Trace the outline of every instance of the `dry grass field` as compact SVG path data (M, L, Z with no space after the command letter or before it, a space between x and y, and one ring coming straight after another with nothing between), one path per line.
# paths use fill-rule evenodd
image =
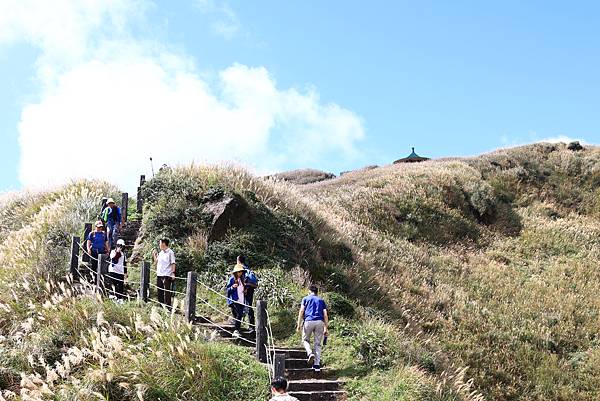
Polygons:
M295 343L299 338L289 329L306 281L315 281L323 287L334 318L328 364L348 381L349 400L598 400L600 396L600 149L569 150L566 144L538 144L497 151L477 157L388 166L353 172L320 182L305 184L258 178L232 166L186 166L163 172L145 186L147 197L142 224L143 252L149 253L156 237L170 235L183 270L195 269L217 288L237 252L247 253L263 279L263 294L273 304L274 329L281 343ZM117 188L103 182L76 182L61 188L35 193L3 194L0 207L0 399L107 400L221 400L229 394L243 394L249 400L265 399L266 372L248 356L233 359L236 347L211 344L172 315L138 303L122 306L94 298L75 296L65 278L71 237L96 215L100 197L117 193ZM217 241L208 242L200 205L222 192L241 195L253 210L252 221ZM248 381L235 380L241 370Z

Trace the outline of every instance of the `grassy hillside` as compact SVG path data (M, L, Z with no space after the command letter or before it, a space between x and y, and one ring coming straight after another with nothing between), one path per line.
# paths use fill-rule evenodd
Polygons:
M600 397L599 342L600 323L599 214L600 149L592 148L573 152L564 145L537 144L519 148L503 150L472 159L437 161L414 165L393 165L302 188L302 192L311 197L314 209L332 226L337 227L357 262L350 271L365 278L353 290L363 300L364 286L385 292L378 304L387 303L413 330L422 331L431 338L431 345L440 352L440 362L469 367L467 375L473 378L477 388L491 400L594 400Z
M564 145L539 144L496 152L471 159L440 160L408 165L395 165L347 173L340 177L306 185L255 177L236 168L191 166L161 172L144 186L145 202L139 251L147 260L157 237L170 236L178 259L178 275L196 269L203 281L220 290L227 271L237 254L245 252L261 277L260 297L268 299L276 337L281 344L299 344L293 329L298 303L309 281L321 284L333 316L331 339L325 352L325 363L348 381L349 400L596 400L599 396L600 273L598 267L600 199L600 150L592 148L572 152ZM16 399L108 399L112 400L225 399L228 391L256 401L265 397L266 371L240 348L213 344L177 318L143 305L118 306L98 299L73 296L64 280L70 238L96 213L100 198L117 190L106 183L82 182L39 194L14 194L3 197L0 236L0 338L0 390L22 394ZM214 234L212 204L233 198L238 210L247 210L223 235ZM222 300L208 293L203 295L227 312ZM199 309L215 320L224 318L216 311ZM248 381L235 380L241 371Z

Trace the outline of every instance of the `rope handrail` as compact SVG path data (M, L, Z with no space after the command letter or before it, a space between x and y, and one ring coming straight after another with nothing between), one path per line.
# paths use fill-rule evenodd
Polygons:
M270 382L274 379L274 362L272 361L273 357L270 354L269 348L267 344L264 344L265 349L267 357L267 368L269 375Z
M127 294L124 294L117 291L116 290L114 286L113 285L111 289L110 285L108 289L107 289L110 293L110 295L114 294L126 297L128 300L133 299L138 297Z
M268 309L265 309L267 318L267 344L265 344L265 347L267 347L267 353L267 357L271 359L271 364L273 373L273 377L275 373L275 363L274 359L275 351L275 347L274 338L272 332L271 321L270 316L268 312ZM268 345L272 346L271 347L271 350L268 349ZM271 354L272 351L272 356Z
M101 286L110 297L114 298L130 300L137 297L117 291L116 286L117 282L125 284L127 282L124 276L123 279L100 273L91 268L88 263L82 263L91 274L91 278L95 278L96 284L89 282L89 274L83 274L78 267L76 270L83 285L92 288L99 288L96 286ZM274 340L270 316L267 309L266 314L266 344L261 344L265 347L267 362L267 368L270 380L274 379L275 371L275 338ZM234 300L223 294L196 278L196 283L223 299L228 300L229 304L237 304L254 311L258 309L257 307L238 300ZM221 325L206 317L203 317L206 322L215 328L247 343L256 346L258 342L247 339L241 336L235 331L229 330ZM244 323L243 318L232 317L227 313L223 311L204 298L200 298L200 301L216 312L231 319L237 323ZM87 244L87 241L81 242L77 241L77 245L82 250L83 255L87 255L91 261L101 262L102 258L99 255L104 253L99 253L96 258L87 249L83 244ZM187 297L186 293L169 288L161 288L149 281L146 284L148 288L152 287L158 290L182 296ZM144 264L149 271L145 273L154 272L158 278L158 273L157 268L153 268L153 264ZM162 307L167 307L169 306L150 297L146 297L149 302L160 305ZM173 275L171 279L182 281L187 283L187 277L180 277ZM129 281L129 283L139 285L141 291L143 277L140 281ZM128 266L128 268L138 271L143 270L133 266ZM107 263L111 266L117 265L108 258ZM256 328L258 325L248 322L249 327Z
M224 299L229 300L233 303L234 303L256 310L256 307L240 302L233 300L226 296L218 292L198 279L196 279L197 283L200 284L207 289L212 292Z
M167 289L168 288L161 288L151 282L147 283L152 287L158 290L163 290L161 291L169 292L173 294L177 294L181 295L185 297L186 295L186 294L179 291Z
M210 324L229 334L233 336L233 332L230 331L226 329L218 324L207 318L203 318ZM251 344L256 345L256 341L252 341L240 336L241 337L236 337L242 340Z
M141 285L141 282L135 281L131 281L123 279L120 279L110 276L107 277L111 280L122 282L125 284L127 283L132 284L137 284ZM97 271L95 271L88 266L86 265L84 265L87 270L89 270L89 272L95 275L98 274ZM80 272L79 275L81 276Z
M96 258L91 255L80 243L79 246L84 253L91 259L97 261L99 261L99 258Z
M109 276L110 280L118 281L123 283L126 284L126 283L133 284L137 284L141 285L141 282L137 281L131 281L123 279L116 278L111 276ZM110 271L109 274L111 273ZM116 273L119 274L121 273ZM112 273L114 273L113 271Z
M162 303L157 300L151 299L153 298L148 297L148 301L149 301L158 305L162 307L172 307L172 306Z
M236 318L232 317L228 314L227 313L222 311L214 306L208 301L203 299L199 299L214 310L231 319L237 322L244 323L243 321ZM249 326L256 327L256 325L254 324L248 323Z

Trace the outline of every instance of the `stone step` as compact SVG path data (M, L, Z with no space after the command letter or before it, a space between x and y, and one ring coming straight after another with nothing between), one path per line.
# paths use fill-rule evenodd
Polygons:
M303 368L307 368L312 367L312 364L309 365L306 358L304 353L301 358L286 358L285 363L285 367L291 369Z
M275 353L281 353L285 354L286 358L296 358L300 359L304 358L305 359L307 358L306 351L302 348L275 348Z
M195 325L201 328L218 332L221 337L227 338L231 338L235 328L233 325L226 323L216 323L220 328L211 323L205 322L195 322ZM241 329L240 331L241 337L253 341L256 339L256 335L254 331L250 331L246 329Z
M335 372L326 368L322 368L320 372L316 372L311 368L303 367L305 368L286 368L286 378L289 380L297 380L320 379L332 379Z
M338 401L346 399L346 391L289 391L288 394L296 398L300 401Z
M343 386L344 383L337 380L317 379L308 379L304 380L292 380L288 381L288 391L339 391L341 386Z
M231 344L244 347L251 348L253 351L255 348L255 344L251 343L240 338L226 337L220 337L220 336L216 339L212 341Z

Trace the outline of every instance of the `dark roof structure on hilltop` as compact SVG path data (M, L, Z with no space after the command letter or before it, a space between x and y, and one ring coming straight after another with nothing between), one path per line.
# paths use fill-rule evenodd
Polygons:
M429 160L429 158L420 156L415 153L415 149L416 148L412 147L412 151L410 155L407 157L399 159L395 161L394 160L394 164L399 163L409 163L420 162L424 161Z

